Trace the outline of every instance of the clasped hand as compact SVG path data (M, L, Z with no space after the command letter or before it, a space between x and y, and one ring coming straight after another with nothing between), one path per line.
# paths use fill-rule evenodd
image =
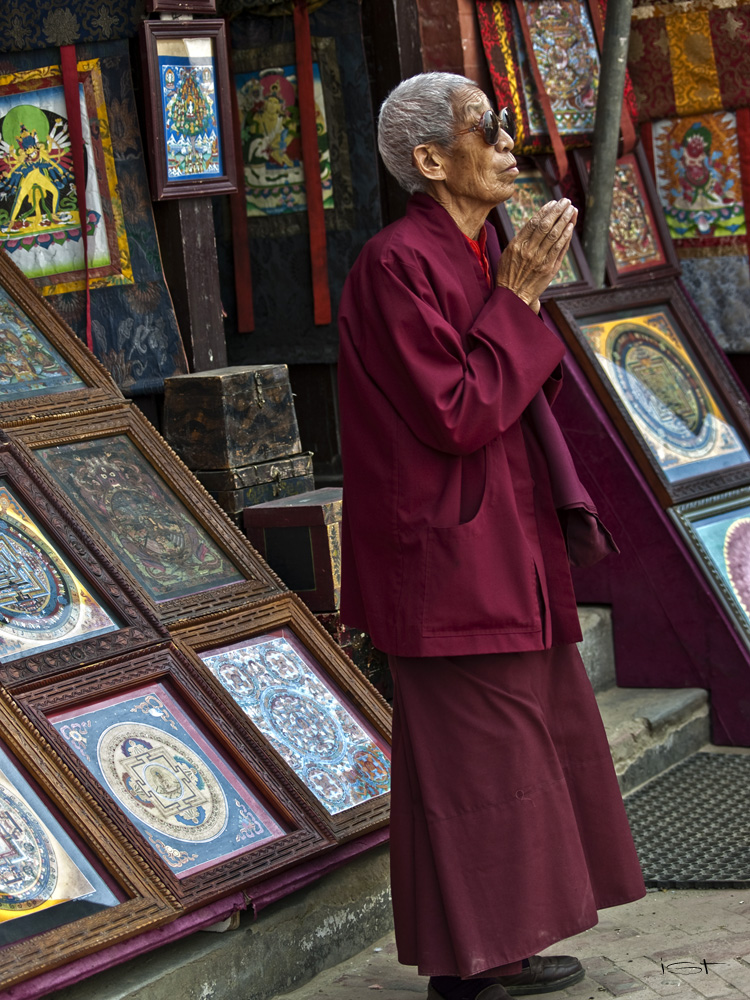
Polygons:
M548 202L520 229L502 253L497 272L496 284L511 290L538 313L540 307L539 298L557 274L571 241L577 217L577 209L565 198L559 201Z

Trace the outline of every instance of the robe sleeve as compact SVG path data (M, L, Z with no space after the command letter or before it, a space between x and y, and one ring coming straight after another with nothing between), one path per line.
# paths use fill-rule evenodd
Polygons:
M452 454L469 454L486 445L515 422L561 361L565 350L560 341L519 297L506 288L495 288L467 331L463 333L450 324L425 266L390 255L368 263L366 281L358 282L351 290L352 310L345 306L342 316L369 376L386 396L417 438L430 447Z

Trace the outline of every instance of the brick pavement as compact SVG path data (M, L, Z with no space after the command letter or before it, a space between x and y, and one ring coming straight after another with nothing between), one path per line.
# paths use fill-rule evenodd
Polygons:
M564 1000L605 1000L610 996L627 996L633 1000L700 1000L704 998L750 998L750 890L649 891L643 900L601 912L598 926L551 949L550 953L570 953L578 955L586 966L587 976L581 983L566 991L549 995ZM322 973L308 984L283 996L283 1000L405 1000L409 997L426 996L425 980L397 963L392 933L350 960Z

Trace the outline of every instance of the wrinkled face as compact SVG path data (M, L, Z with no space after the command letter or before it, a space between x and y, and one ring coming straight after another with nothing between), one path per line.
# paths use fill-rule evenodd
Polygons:
M518 170L511 152L514 144L511 138L501 128L499 142L493 146L486 143L481 129L458 136L450 153L444 161L446 187L454 197L476 202L489 209L510 197ZM456 108L456 119L457 131L478 123L483 113L491 107L486 95L476 88L467 89L464 95L459 96Z

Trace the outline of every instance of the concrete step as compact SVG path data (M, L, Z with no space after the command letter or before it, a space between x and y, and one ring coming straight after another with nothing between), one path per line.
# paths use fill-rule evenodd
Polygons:
M265 1000L298 987L326 969L348 959L392 929L388 847L387 842L350 860L347 865L262 910L255 920L250 912L243 912L226 933L197 932L67 987L44 995L59 1000L244 1000Z
M612 634L612 612L609 606L579 605L578 611L583 640L577 645L589 677L596 693L616 685L614 648Z
M608 738L617 776L624 795L701 748L710 741L709 703L707 691L696 688L672 689L614 688L598 693L597 699Z
M710 740L708 693L701 689L630 689L617 687L612 630L612 613L610 607L590 605L578 607L583 639L578 648L596 693L621 788L624 794L670 767L699 749Z

